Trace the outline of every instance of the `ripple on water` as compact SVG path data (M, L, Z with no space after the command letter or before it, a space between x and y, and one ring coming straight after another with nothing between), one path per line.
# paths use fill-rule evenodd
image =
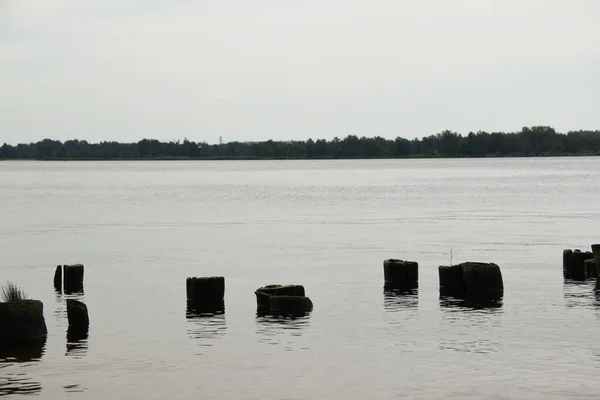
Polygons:
M77 358L82 358L87 353L88 347L89 327L81 328L69 327L67 331L66 338L66 356Z
M419 298L418 294L418 290L407 291L407 292L396 290L384 290L384 310L391 312L396 312L406 310L413 310L418 308Z
M563 290L566 308L584 308L590 309L598 307L600 304L598 295L595 291L595 280L580 281L566 280L564 281Z
M439 300L441 309L447 313L456 312L479 311L486 313L500 312L503 306L503 296L493 297L484 297L480 296L474 297L467 297L459 298L461 297L444 296L440 295Z
M440 296L440 307L442 314L442 324L440 328L444 334L440 338L438 349L445 351L449 350L461 353L477 353L486 354L499 352L501 345L500 339L501 329L499 318L502 314L502 297L477 297L457 298L446 296Z
M29 377L27 373L21 372L21 367L26 367L32 364L40 361L45 352L46 346L46 337L40 339L27 341L7 343L0 344L0 396L20 394L35 394L41 392L41 383L33 380Z
M197 341L198 345L203 346L212 346L215 339L221 338L225 335L227 330L225 314L220 312L218 313L196 313L188 310L186 313L186 317L189 327L187 333L189 338Z
M274 345L286 344L286 350L291 351L292 349L293 339L302 336L303 331L309 326L311 313L309 312L297 316L266 315L258 312L256 317L258 341L265 344Z

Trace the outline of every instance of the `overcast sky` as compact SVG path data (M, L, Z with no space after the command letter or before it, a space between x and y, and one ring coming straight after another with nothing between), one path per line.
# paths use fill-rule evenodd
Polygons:
M516 131L524 126L549 125L562 132L578 129L600 129L600 1L593 0L221 0L0 0L0 142L20 143L44 138L131 141L147 138L217 142L222 135L224 141L309 139L341 137L348 135L419 138L448 129L465 134L471 131Z

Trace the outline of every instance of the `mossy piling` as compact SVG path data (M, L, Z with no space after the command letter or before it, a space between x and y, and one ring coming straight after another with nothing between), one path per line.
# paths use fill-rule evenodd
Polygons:
M0 303L0 342L7 341L14 341L33 340L42 338L47 335L47 327L45 321L43 310L43 303L38 300L19 300L2 303Z
M313 305L312 301L305 295L305 288L301 285L279 285L273 284L258 288L255 292L257 303L257 312L260 316L269 314L276 315L291 315L296 316L303 315L307 312L312 311Z
M466 262L451 266L442 266L438 267L440 291L441 295L461 298L470 297L502 297L504 289L503 280L500 268L497 264L492 263L470 262Z
M597 274L597 268L586 261L594 258L594 254L591 252L583 252L579 249L571 250L566 248L563 252L563 277L566 279L570 279L579 281L583 281L587 279L595 278Z

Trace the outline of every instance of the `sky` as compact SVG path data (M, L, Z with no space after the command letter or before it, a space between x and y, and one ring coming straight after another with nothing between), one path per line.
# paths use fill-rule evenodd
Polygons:
M435 134L447 129L464 134L481 130L515 132L525 126L548 125L560 132L583 129L600 129L600 2L595 0L183 0L0 0L0 142L21 143L45 139L134 142L146 137L163 141L189 140L213 143L235 141L328 139L350 135L415 138Z

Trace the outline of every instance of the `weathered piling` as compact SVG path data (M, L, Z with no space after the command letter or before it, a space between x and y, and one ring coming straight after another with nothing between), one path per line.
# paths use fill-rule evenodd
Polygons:
M224 312L225 277L188 277L186 280L186 285L187 305L188 311L194 311L202 313L211 313Z
M78 328L87 328L89 325L89 318L87 306L82 302L78 300L72 299L67 299L66 302L68 323L69 327Z
M593 258L591 259L587 259L584 261L584 265L586 274L587 279L593 279L597 278L597 271L596 260L597 259Z
M409 290L418 288L418 263L414 261L408 261L393 259L389 259L383 261L384 273L384 288L388 289Z
M268 285L260 288L255 291L256 298L257 302L257 308L261 311L268 312L270 308L269 298L273 296L296 296L305 297L305 288L301 285L278 285L274 284L272 285Z
M64 280L63 285L65 293L79 293L83 292L84 288L83 281L84 283L84 266L81 264L74 264L72 265L63 265L63 270Z
M589 259L595 258L592 252L583 252L578 249L575 249L570 256L570 260L569 265L570 271L568 274L570 277L570 279L581 281L588 279L588 273L586 269L585 261Z
M47 335L47 328L43 312L43 303L38 300L18 300L4 303L0 303L0 342L7 341L16 341L40 339Z
M312 310L313 304L309 298L304 296L286 296L284 295L280 296L269 296L269 305L270 313L276 315L285 315L300 316Z
M62 276L62 266L60 265L59 264L56 268L53 282L55 290L59 292L62 292L62 285L63 281Z
M438 269L439 276L440 294L452 296L453 295L459 296L463 296L466 292L465 283L463 279L462 273L462 269L458 264L453 266L439 266Z
M596 263L596 267L597 275L595 289L596 291L600 291L600 244L592 244L591 247Z
M482 297L491 297L502 296L504 288L502 276L500 268L497 264L491 263L469 262L465 262L451 266L440 266L438 269L439 274L440 294L443 295L457 297L473 296Z
M571 249L564 249L563 252L563 277L566 279L571 279L572 275L571 274L571 256L573 252Z

